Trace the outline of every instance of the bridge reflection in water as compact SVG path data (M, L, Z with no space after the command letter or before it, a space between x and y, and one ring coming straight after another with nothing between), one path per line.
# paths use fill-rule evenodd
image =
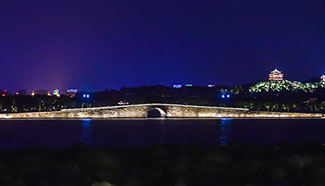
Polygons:
M92 143L91 137L92 121L91 119L83 119L81 124L82 130L80 140L81 143L90 144Z
M233 140L232 139L231 135L232 129L232 119L227 118L223 118L221 119L220 120L220 130L219 145L223 146L228 145L229 141Z

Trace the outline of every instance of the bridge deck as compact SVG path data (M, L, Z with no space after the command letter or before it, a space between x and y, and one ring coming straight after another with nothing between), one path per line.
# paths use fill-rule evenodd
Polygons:
M0 114L0 119L71 119L94 118L102 119L117 118L145 118L149 116L149 112L155 109L159 112L161 117L172 118L324 118L325 114L311 113L300 113L278 112L249 111L249 109L241 108L219 107L175 104L157 103L149 103L147 104L141 104L118 106L97 107L89 108L68 109L64 109L60 111L46 112L34 112L20 113Z

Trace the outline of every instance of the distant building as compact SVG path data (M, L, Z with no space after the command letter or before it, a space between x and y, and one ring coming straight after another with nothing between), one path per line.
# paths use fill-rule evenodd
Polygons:
M283 73L280 71L276 69L274 69L269 75L269 81L282 81L284 77Z
M78 89L68 89L67 91L68 93L72 93L76 94L78 91Z
M125 100L122 100L117 103L119 105L128 105L129 103L129 102Z
M71 97L75 97L78 91L78 89L69 89L67 90L65 95Z
M36 91L32 91L32 95L48 95L49 93L49 91L47 90L34 90Z
M0 90L0 94L3 98L4 97L9 95L9 92L6 90Z
M59 89L55 89L54 91L53 89L53 95L59 97L60 97L60 93Z
M321 77L321 81L324 81L325 83L325 75L322 75Z
M182 85L180 84L175 84L174 83L173 88L182 88Z
M15 95L19 96L17 95L21 96L25 96L27 91L25 90L17 90L15 94Z
M0 90L0 93L1 97L5 97L9 95L8 91L6 90Z

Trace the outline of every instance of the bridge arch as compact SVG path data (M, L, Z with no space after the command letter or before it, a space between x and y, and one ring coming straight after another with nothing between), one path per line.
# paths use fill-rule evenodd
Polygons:
M147 114L147 118L159 118L159 117L161 118L166 117L166 111L165 111L162 109L158 107L151 107L150 109L149 107Z

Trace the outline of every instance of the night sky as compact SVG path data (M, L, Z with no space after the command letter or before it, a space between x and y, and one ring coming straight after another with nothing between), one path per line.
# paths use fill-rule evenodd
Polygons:
M8 89L13 91L19 89L34 89L75 88L89 90L118 89L123 86L130 87L142 85L171 85L175 83L191 83L201 85L206 85L211 83L231 85L247 83L266 79L269 72L275 68L282 70L288 80L304 80L325 74L325 1L304 0L300 1L271 1L191 0L98 0L86 1L52 0L26 1L0 0L0 89Z

